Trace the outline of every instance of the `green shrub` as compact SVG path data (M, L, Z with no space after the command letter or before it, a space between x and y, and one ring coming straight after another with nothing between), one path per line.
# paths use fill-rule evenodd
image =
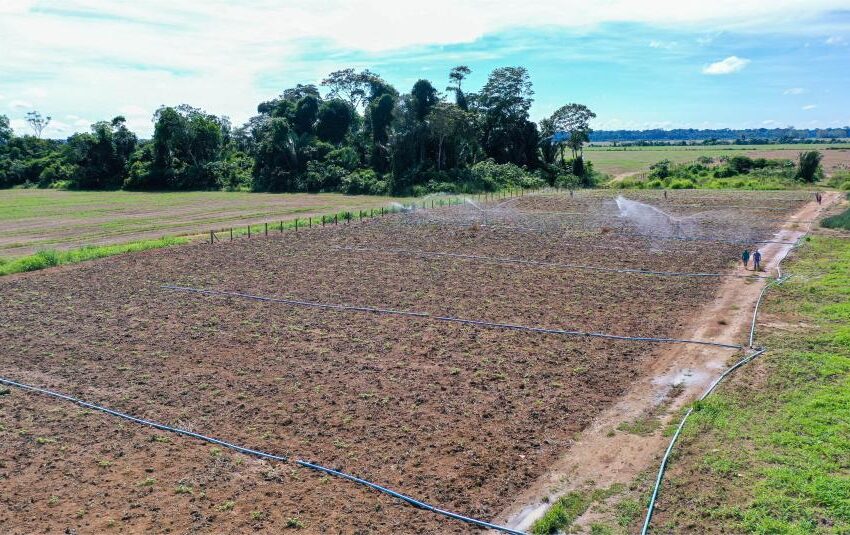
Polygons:
M692 180L688 179L675 179L670 184L670 189L693 189L697 186Z
M493 191L509 188L535 188L542 187L546 184L544 180L537 176L530 174L518 166L510 163L504 164L497 164L493 159L488 159L472 166L471 171L472 179L477 183L481 184L481 189Z
M388 186L387 182L383 180L371 169L361 169L348 174L341 179L341 188L344 193L351 194L385 195L388 191Z
M823 219L820 226L827 228L850 230L850 209L848 209L839 214Z

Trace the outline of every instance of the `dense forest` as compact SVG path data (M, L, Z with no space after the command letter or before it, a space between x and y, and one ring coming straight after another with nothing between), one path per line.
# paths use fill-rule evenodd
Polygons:
M842 128L799 129L792 127L785 128L731 129L674 129L668 130L660 129L638 130L601 130L590 133L590 142L639 142L664 142L677 141L700 142L704 144L725 144L731 142L735 144L801 143L809 143L826 140L838 140L850 138L850 127L846 126Z
M339 191L355 194L422 194L430 192L467 192L549 184L571 187L595 183L593 167L582 159L582 147L592 133L588 123L596 115L583 104L566 104L537 125L528 118L534 92L525 67L495 68L479 91L470 91L463 85L471 69L460 65L447 74L449 84L442 93L429 80L419 80L404 94L373 72L348 69L332 72L319 85L298 85L257 106L257 114L237 128L226 118L186 104L160 107L153 116L154 128L151 140L141 140L127 128L123 116L92 124L90 132L74 134L66 140L42 139L41 134L51 119L33 111L27 116L34 135L18 135L9 128L8 118L0 115L0 187L52 187L74 189L187 190L248 190L266 192L308 192Z

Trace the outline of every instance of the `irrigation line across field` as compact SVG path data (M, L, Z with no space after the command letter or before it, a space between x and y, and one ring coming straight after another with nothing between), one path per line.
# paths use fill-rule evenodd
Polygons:
M89 409L98 411L142 425L211 443L251 456L287 463L291 462L301 467L341 478L372 489L400 500L417 508L483 528L496 530L513 535L525 535L525 533L439 508L406 495L353 475L320 465L312 462L299 459L290 460L287 456L277 455L237 445L233 443L138 417L79 399L65 394L0 377L0 383L9 386L74 403Z
M426 312L406 311L354 305L334 304L254 295L240 292L225 291L169 285L162 285L161 288L176 291L223 297L234 297L259 301L326 309L362 312L420 318L451 323L471 325L488 328L530 332L545 334L645 342L694 344L734 349L744 349L741 345L710 341L659 337L647 337L616 335L606 333L547 328L460 318L448 316L437 316Z
M657 271L639 268L611 268L598 266L558 263L506 257L496 257L444 252L397 249L388 249L361 247L348 247L336 246L333 250L352 252L370 252L414 256L430 256L445 257L494 263L520 264L563 269L573 269L615 273L622 273L659 276L684 277L716 277L760 279L771 277L758 275L742 275L727 273L677 272L665 271Z
M648 505L644 523L640 535L646 535L649 531L650 523L668 461L673 448L687 420L694 410L691 406L684 415L675 432L662 458L652 494ZM781 264L794 249L798 247L805 234L803 234L789 247L777 263L778 277L770 282L761 290L754 309L749 338L749 347L754 348L757 319L761 304L768 289L774 286L779 286L789 279L791 275L782 276ZM719 384L725 378L735 370L753 360L767 351L767 348L757 348L755 352L747 356L729 368L714 381L698 401L704 401Z
M790 245L795 242L788 242L772 240L753 240L749 241L741 240L730 240L714 238L696 237L686 237L626 232L609 236L614 239L624 238L642 238L648 240L698 242L704 242L721 243L737 245L768 244L775 244ZM528 231L539 233L544 233L557 234L561 229L549 229L542 227L535 227L499 224L486 221L471 221L467 222L459 221L439 220L435 219L421 221L421 223L438 223L441 225L452 225L462 227L468 227L472 224L479 224L484 227L500 229ZM563 235L570 236L571 232L563 232ZM592 230L601 230L601 227ZM573 231L572 235L577 234Z

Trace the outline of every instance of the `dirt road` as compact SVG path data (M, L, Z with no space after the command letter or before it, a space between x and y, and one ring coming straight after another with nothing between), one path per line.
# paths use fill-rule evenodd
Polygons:
M647 367L625 396L595 420L544 476L539 479L495 520L516 529L526 530L545 513L551 502L570 491L585 487L591 482L595 488L604 488L616 483L627 484L643 471L657 467L658 458L670 439L662 435L662 430L679 408L694 401L728 365L740 353L698 346L671 346ZM727 278L720 286L715 300L693 313L681 335L685 337L728 341L734 343L747 343L754 307L764 283L762 279ZM794 214L776 234L775 241L793 242L806 233L821 212L839 199L839 193L825 193L823 207L811 202ZM765 271L775 276L778 264L793 246L777 243L769 243L760 248ZM619 425L659 413L662 425L653 433L643 436L616 430ZM738 266L739 273L745 274L743 266ZM583 524L581 517L576 524Z

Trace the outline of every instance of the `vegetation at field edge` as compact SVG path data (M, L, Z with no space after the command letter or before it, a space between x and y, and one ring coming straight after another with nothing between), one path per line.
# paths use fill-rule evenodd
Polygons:
M102 246L89 246L78 249L66 251L58 251L50 250L40 251L34 254L9 260L0 259L0 276L23 272L35 271L58 265L76 263L131 252L135 252L187 243L190 239L183 237L164 237L159 239L138 241L125 244Z
M761 344L769 351L708 399L699 404L685 428L661 494L658 512L653 522L656 532L705 532L705 525L711 525L711 532L735 532L801 534L805 533L834 534L850 532L850 375L850 242L843 239L813 236L789 270L796 275L784 285L771 290L765 304Z

